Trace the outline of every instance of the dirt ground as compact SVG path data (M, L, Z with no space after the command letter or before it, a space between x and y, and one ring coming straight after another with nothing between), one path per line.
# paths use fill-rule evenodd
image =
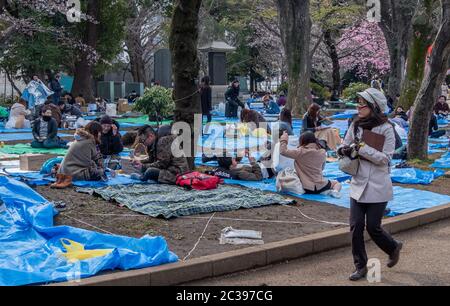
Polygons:
M130 236L139 238L145 235L155 236L160 235L166 239L171 250L177 254L180 258L184 258L192 249L201 235L211 215L207 214L179 218L168 220L146 216L131 211L125 207L121 207L97 197L79 193L72 189L62 190L53 190L45 186L35 188L38 192L51 201L63 201L67 206L55 219L55 225L68 225L91 230L108 232L113 234ZM242 229L262 231L264 243L269 243L335 229L340 226L330 225L310 220L302 216L297 209L298 207L304 215L317 219L334 222L347 222L348 216L348 209L316 202L300 201L294 206L274 206L252 209L243 209L236 211L216 213L209 225L203 238L189 258L197 257L224 252L249 246L219 245L220 232L223 228L231 226L236 229Z

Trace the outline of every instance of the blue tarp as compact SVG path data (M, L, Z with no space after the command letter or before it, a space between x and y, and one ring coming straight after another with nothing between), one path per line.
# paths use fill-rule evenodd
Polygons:
M393 169L391 175L392 181L396 183L407 184L417 184L428 185L432 183L436 179L444 175L446 173L441 170L437 170L433 172L431 171L426 171L418 169L412 168L403 168L401 169Z
M331 116L330 119L336 120L340 119L339 120L349 119L351 118L359 112L356 110L349 110L342 113L341 113Z
M391 211L389 216L395 216L420 210L450 203L450 196L438 194L426 191L404 188L396 186L394 188L394 200L389 203L388 207ZM342 197L339 199L323 195L307 195L289 194L306 200L329 203L338 206L348 208L350 207L350 184L343 184L343 188L341 192ZM240 185L245 187L257 189L270 192L276 192L275 180L267 180L263 182L249 182L233 180L225 180L226 184Z
M34 139L32 134L31 132L29 133L4 133L0 135L0 141L17 141L28 140L32 140ZM73 137L73 135L67 134L58 134L58 136L63 137Z
M0 199L4 204L0 209L0 286L11 286L75 280L92 276L101 271L119 269L123 270L136 269L159 265L178 261L177 255L169 251L165 238L145 236L139 239L121 236L107 235L66 226L53 226L53 218L56 213L52 205L44 198L24 184L0 175ZM61 255L64 250L61 244L61 239L69 239L84 245L86 250L95 250L114 249L110 253L104 256L79 261L71 262Z
M74 181L73 185L77 187L92 188L96 188L109 186L122 185L141 184L144 182L134 180L127 176L119 175L114 178L110 177L109 176L109 180L105 182L101 181ZM28 185L35 186L44 186L49 184L55 182L55 179L50 177L46 177L38 172L27 172L23 173L9 173L14 177L20 180L25 181ZM152 183L151 181L146 183Z
M446 169L450 169L450 152L444 154L441 158L435 161L431 166L431 167L436 168Z

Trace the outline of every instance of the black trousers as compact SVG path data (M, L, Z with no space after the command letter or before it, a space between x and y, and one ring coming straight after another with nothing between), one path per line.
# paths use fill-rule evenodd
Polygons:
M352 238L352 252L354 260L354 263L357 269L362 269L366 267L368 262L364 238L364 230L367 224L367 230L370 236L377 246L390 256L394 252L397 247L397 242L386 232L382 229L381 224L384 213L388 203L376 203L374 204L360 203L353 199L351 199L351 203L350 222Z

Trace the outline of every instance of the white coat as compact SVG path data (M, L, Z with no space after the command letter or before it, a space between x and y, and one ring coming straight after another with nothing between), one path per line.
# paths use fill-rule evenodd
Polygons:
M373 129L372 132L380 134L385 136L385 143L382 153L367 145L363 146L359 151L359 155L365 159L360 159L360 166L357 175L352 178L350 194L351 198L361 203L384 203L393 200L393 188L390 173L390 163L395 150L395 137L394 130L391 124L387 123ZM354 141L354 127L352 123L347 134L343 145L351 145ZM357 133L359 138L361 139L363 131L360 127Z

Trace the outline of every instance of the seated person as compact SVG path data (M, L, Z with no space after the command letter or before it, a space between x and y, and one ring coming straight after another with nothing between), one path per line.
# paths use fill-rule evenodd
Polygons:
M189 172L189 166L186 157L174 157L171 146L177 136L169 133L167 134L158 134L151 126L145 125L138 130L135 145L141 144L147 147L148 158L143 161L134 160L133 164L136 169L140 170L141 174L132 174L132 178L144 181L153 180L163 184L175 184L176 182L177 175L183 174Z
M285 94L282 90L279 95L279 99L278 99L277 103L279 107L283 107L286 106L287 102L287 99Z
M445 130L439 130L438 120L436 115L432 114L431 117L431 119L429 125L429 137L432 138L439 138L447 134Z
M401 106L400 106L395 110L394 117L395 118L400 118L404 120L404 121L408 121L408 116L403 107Z
M83 116L80 110L77 106L66 103L66 101L62 100L60 100L60 101L58 104L59 107L62 115L69 116L73 116L77 118L77 119Z
M62 148L66 147L66 142L62 141L57 135L58 131L57 121L52 117L52 113L50 109L42 109L42 116L34 121L32 129L34 140L31 144L31 147L36 148L44 148L48 149L55 148Z
M264 117L258 112L254 110L244 109L243 108L240 115L240 119L241 123L244 123L251 124L250 128L253 127L253 129L250 129L250 132L253 132L254 129L265 127L268 133L270 134L271 130L269 125Z
M75 140L71 145L59 168L57 176L57 180L55 184L51 185L52 188L61 189L71 186L72 181L98 181L107 179L102 161L102 156L98 148L100 141L102 126L97 122L94 121L87 124L85 128L79 129L76 132L74 136Z
M78 97L75 98L75 100L76 104L80 107L82 107L86 106L86 101L83 96L83 94L79 94Z
M293 129L292 118L292 114L290 110L286 108L285 108L281 111L280 116L280 118L278 122L275 124L277 125L279 130L286 130L289 136L293 136L294 134Z
M139 99L139 96L135 90L134 90L129 94L128 99L128 103L131 104L135 102L138 97Z
M106 115L101 118L98 118L96 121L100 123L102 127L102 131L100 139L100 143L99 148L104 160L105 167L111 169L116 170L120 168L120 154L124 148L121 140L121 136L119 132L120 127L118 122Z
M266 95L263 100L265 110L266 114L280 114L280 108L276 102L274 101L270 95Z
M26 119L26 116L29 116L31 113L31 111L27 110L26 107L27 102L23 99L19 99L19 101L13 104L10 111L9 119L5 125L6 130L7 129L23 129L30 128L31 126L30 121Z
M96 102L95 102L97 106L97 112L104 112L106 111L106 107L107 101L104 99L100 97L98 98L96 98Z
M250 165L239 164L242 160L242 158L221 157L217 158L219 168L215 169L211 174L224 178L246 181L260 181L264 179L272 178L276 175L275 171L271 168L267 168L264 166L264 162L257 162L254 157L249 156L248 152L245 152L250 162Z
M437 103L435 104L434 111L435 113L438 117L447 118L450 112L450 108L447 102L447 97L443 96L440 96Z
M304 116L303 120L303 124L302 133L309 131L315 134L316 138L320 140L326 141L327 145L331 150L336 151L338 146L342 143L342 139L340 138L338 130L331 128L322 126L323 121L330 120L321 116L320 113L321 108L318 104L312 103L307 112Z
M67 92L66 91L63 95L63 98L65 98L67 104L68 103L70 105L76 105L76 101L71 93ZM80 107L79 105L78 107Z
M300 136L300 145L297 149L293 150L288 149L288 145L289 137L287 133L284 133L280 141L281 145L280 154L295 160L295 168L296 172L299 177L306 194L317 194L328 193L334 197L340 197L340 193L342 186L339 182L335 181L326 180L323 175L323 171L326 163L327 153L319 144L313 132L306 132Z
M41 104L35 108L35 118L39 118L42 112L46 110L50 110L52 114L52 117L56 120L57 124L57 128L61 126L62 118L61 110L60 109L57 105L53 104L53 100L52 96L49 96L42 106Z

